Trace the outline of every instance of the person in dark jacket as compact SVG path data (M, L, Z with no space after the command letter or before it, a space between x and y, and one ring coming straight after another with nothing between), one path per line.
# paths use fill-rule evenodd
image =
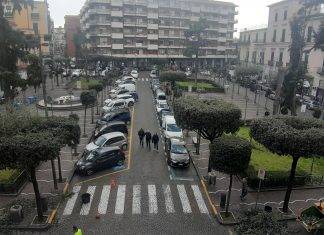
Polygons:
M144 139L145 133L143 129L142 128L138 131L138 135L140 140L140 144L143 148L144 143Z
M151 148L151 142L152 136L150 132L148 130L145 134L146 138L146 145L150 150Z
M158 152L159 137L157 133L155 133L152 138L152 142L154 145L154 150L155 148Z

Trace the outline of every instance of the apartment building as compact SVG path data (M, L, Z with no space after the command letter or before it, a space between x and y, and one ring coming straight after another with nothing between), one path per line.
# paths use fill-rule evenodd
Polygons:
M89 41L89 47L93 54L115 57L126 58L133 60L146 60L163 58L178 61L183 61L186 59L183 54L185 47L185 37L184 33L191 23L197 21L202 17L208 21L208 28L203 36L207 42L207 46L202 48L200 56L201 63L213 66L217 63L222 63L226 60L236 59L236 48L233 44L233 38L236 10L236 5L231 3L208 0L87 0L80 13L81 21L81 27Z
M285 0L280 2L269 5L269 11L268 26L259 29L243 30L240 34L240 60L246 62L263 66L265 75L277 72L279 67L288 67L290 59L289 49L291 42L291 38L290 23L294 18L302 5L300 0ZM303 60L308 64L308 72L314 78L311 89L311 95L314 96L318 95L319 88L324 85L323 66L324 52L320 50L312 50L309 54L305 53L303 56ZM305 49L309 49L313 44L313 31L318 29L321 23L324 22L324 4L320 4L313 9L307 22L305 34L306 44Z
M52 43L53 49L53 54L54 58L57 58L64 57L65 53L66 42L65 35L65 29L62 27L57 27L59 28L54 28L53 33Z
M66 51L65 52L66 56L73 58L76 56L76 47L74 42L74 38L75 34L79 33L81 28L80 27L80 17L77 15L66 15L65 18L65 23L64 27L65 31L66 47Z
M51 24L50 13L48 9L48 5L46 0L42 1L34 1L33 7L29 6L26 8L22 8L21 12L13 11L13 3L9 0L10 1L5 1L4 6L4 16L9 22L12 27L23 32L26 35L39 35L41 39L42 45L41 49L44 55L50 55L50 44L49 46L50 37L47 36L51 34Z

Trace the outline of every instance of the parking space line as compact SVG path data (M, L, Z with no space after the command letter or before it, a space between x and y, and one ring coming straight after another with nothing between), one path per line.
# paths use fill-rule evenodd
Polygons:
M108 205L109 198L110 194L111 186L109 185L104 185L102 191L100 200L98 208L98 213L101 214L106 214L107 209Z

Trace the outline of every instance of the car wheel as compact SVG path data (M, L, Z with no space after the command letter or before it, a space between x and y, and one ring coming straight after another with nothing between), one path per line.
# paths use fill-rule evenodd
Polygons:
M128 103L128 107L130 107L134 106L134 103L132 101Z
M122 150L125 150L123 151L127 150L127 144L125 144L122 146Z
M119 160L116 165L119 166L123 166L124 164L124 160Z
M86 175L89 176L93 174L95 172L91 169L89 169L86 171Z

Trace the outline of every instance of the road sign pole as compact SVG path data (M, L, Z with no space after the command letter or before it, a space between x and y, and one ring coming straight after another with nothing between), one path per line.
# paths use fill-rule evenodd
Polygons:
M261 188L262 179L259 180L259 185L258 189L257 196L255 204L255 209L257 209L258 199L259 201L259 195Z

